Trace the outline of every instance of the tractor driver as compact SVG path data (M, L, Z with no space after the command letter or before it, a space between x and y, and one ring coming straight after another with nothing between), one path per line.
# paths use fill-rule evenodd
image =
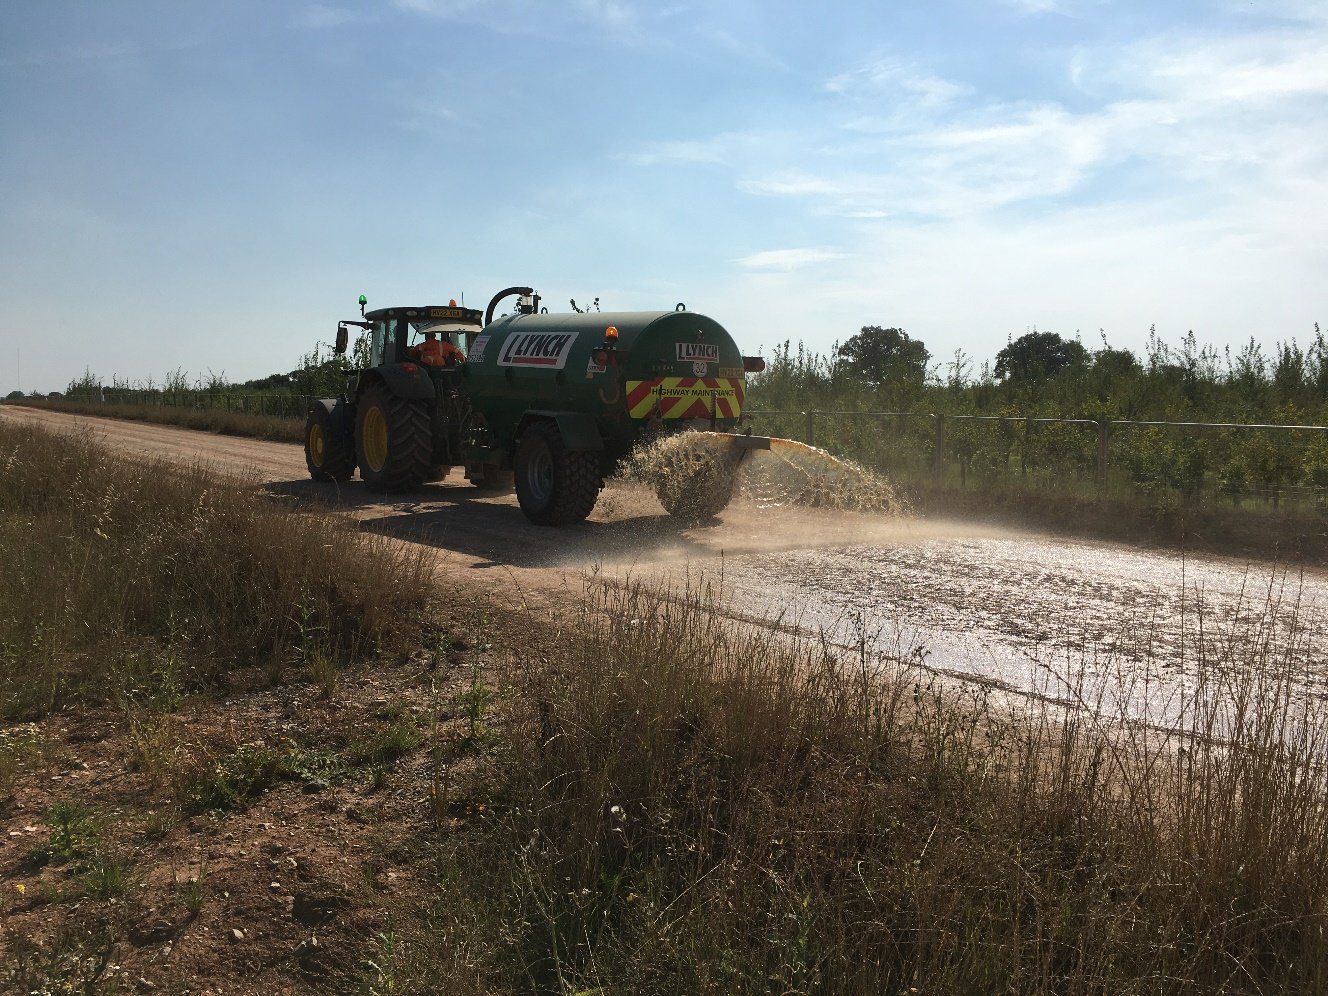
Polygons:
M446 337L440 338L435 330L425 330L425 341L411 348L410 352L422 363L429 366L443 366L452 367L465 362L465 354Z

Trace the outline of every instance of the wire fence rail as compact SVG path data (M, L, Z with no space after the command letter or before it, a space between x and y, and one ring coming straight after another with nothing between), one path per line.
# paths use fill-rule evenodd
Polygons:
M314 396L282 393L254 394L201 390L160 390L105 388L100 391L88 392L72 392L63 396L66 400L124 406L159 406L222 411L287 418L303 419Z
M895 411L748 409L742 419L757 432L799 440L897 478L944 488L1007 486L1095 493L1100 496L1128 493L1228 501L1303 505L1321 512L1328 506L1328 426L1254 423L1161 421ZM103 389L93 395L71 394L69 400L117 405L154 405L206 409L285 418L303 418L313 396L279 393L258 394L202 390Z
M1096 492L1100 496L1130 492L1157 497L1171 495L1233 502L1260 501L1276 506L1294 502L1323 509L1328 500L1328 425L1161 421L895 411L749 410L743 416L757 431L799 440L897 477L942 487L1023 486Z

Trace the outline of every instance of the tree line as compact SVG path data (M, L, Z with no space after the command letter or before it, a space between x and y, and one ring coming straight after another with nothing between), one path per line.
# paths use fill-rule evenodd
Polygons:
M917 412L1031 418L1328 426L1328 341L1317 323L1306 346L1293 339L1267 349L1253 338L1235 350L1200 343L1192 330L1176 344L1165 343L1152 328L1142 353L1111 345L1103 335L1098 349L1052 332L1033 330L1010 340L994 357L978 365L964 349L938 363L924 342L898 327L867 326L823 355L787 341L774 347L765 371L749 384L748 410ZM1291 486L1328 490L1328 437L1318 432L1231 430L1181 430L1134 427L1113 436L1111 461L1135 489L1151 495L1217 493L1237 501L1256 493L1276 503ZM960 480L1041 474L1048 485L1091 480L1097 469L1097 433L1067 424L1029 428L1013 421L1001 423L954 422L946 427L945 457L956 461ZM923 421L898 421L887 434L847 420L827 420L816 441L840 453L892 471L926 468L933 451L932 428Z
M871 400L877 409L942 411L959 413L1179 421L1279 422L1328 421L1328 342L1317 323L1307 347L1294 340L1279 342L1268 352L1254 337L1236 351L1200 344L1192 330L1175 345L1166 344L1152 328L1143 355L1103 342L1095 351L1053 332L1034 330L1012 339L988 361L977 367L968 352L959 349L947 362L936 362L924 342L895 327L867 326L823 356L787 341L776 346L763 374L752 385L753 399L773 408L786 402L804 408L824 401Z

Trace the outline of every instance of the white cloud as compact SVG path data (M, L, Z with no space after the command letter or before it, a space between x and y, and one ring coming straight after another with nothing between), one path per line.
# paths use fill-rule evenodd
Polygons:
M623 154L620 158L638 165L651 166L665 164L722 164L731 162L734 142L731 136L721 135L711 139L699 141L684 140L659 143L640 152Z
M362 11L315 2L307 4L292 17L292 26L296 28L314 30L332 29L350 24L367 22L373 19L370 15Z
M618 40L662 44L662 36L652 28L659 23L673 18L685 9L676 5L647 3L642 0L393 0L394 7L411 13L480 24L494 31L507 34L562 33L589 25Z
M42 67L54 65L116 61L141 55L145 50L140 47L121 42L90 42L69 45L56 50L33 52L15 58L0 58L0 66L11 67Z
M960 219L924 226L878 226L841 258L789 294L777 271L743 270L717 295L727 299L728 327L743 343L805 339L818 352L865 324L897 325L924 340L935 357L947 357L960 347L980 359L990 359L1006 334L1020 335L1032 325L1066 335L1106 328L1113 344L1140 350L1153 323L1166 341L1176 342L1192 327L1204 342L1237 344L1251 334L1267 341L1294 336L1306 340L1328 301L1314 278L1328 263L1328 248L1305 254L1301 234L1324 222L1326 212L1251 240L1247 206L1202 219L1160 219L1150 207L1123 210L1114 206L1022 220Z
M1254 189L1283 190L1282 211L1300 211L1291 191L1319 188L1319 177L1328 171L1328 132L1320 125L1328 106L1328 31L1270 30L1224 39L1205 36L1153 38L1122 46L1079 47L1066 55L1068 72L1090 93L1099 93L1097 106L1079 110L1057 102L979 103L970 88L887 57L829 78L824 90L853 106L854 114L824 114L803 132L776 136L736 133L655 146L626 158L637 163L704 162L729 166L738 189L759 196L799 201L814 213L864 220L907 216L938 219L978 216L996 210L1063 202L1109 176L1108 191L1122 175L1129 175L1128 192L1114 195L1134 202L1163 196L1200 212L1213 201L1246 196ZM888 104L883 115L860 110L871 102Z
M891 96L900 101L928 108L940 108L971 92L971 87L921 72L914 67L887 58L856 70L837 74L825 82L824 88L828 93L850 95L865 94L877 101L883 96Z
M805 218L811 239L833 239L839 249L758 251L740 260L737 278L721 293L756 331L733 330L744 337L808 337L815 348L827 348L833 333L871 323L899 324L921 334L937 356L961 347L983 356L993 332L1020 334L1031 324L1065 333L1104 327L1119 344L1139 349L1151 323L1173 341L1191 328L1215 343L1309 334L1328 306L1322 275L1328 267L1328 133L1328 3L1293 29L1277 25L1223 37L1210 28L1116 44L1082 45L1065 53L1066 73L1086 99L1078 101L996 102L908 63L883 59L830 77L823 89L838 106L780 144L747 143L743 134L726 134L720 147L692 141L729 167L738 190L787 205L786 216ZM830 262L790 302L778 275L805 262ZM817 216L845 219L836 229ZM993 330L993 316L1011 325Z
M446 18L458 16L479 8L487 7L492 8L500 6L509 7L514 5L493 3L492 0L394 0L394 6L404 10Z
M1071 5L1067 0L999 0L1001 6L1011 8L1022 15L1035 15L1051 13L1065 13Z
M816 264L845 259L847 254L833 250L810 248L793 248L778 250L768 250L755 253L737 260L738 265L748 270L756 270L786 272Z

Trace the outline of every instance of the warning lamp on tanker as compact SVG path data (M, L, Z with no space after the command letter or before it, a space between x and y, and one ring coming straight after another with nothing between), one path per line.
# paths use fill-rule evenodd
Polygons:
M608 326L605 330L605 335L603 344L595 350L592 357L595 364L602 367L616 362L616 352L619 334L616 326Z

